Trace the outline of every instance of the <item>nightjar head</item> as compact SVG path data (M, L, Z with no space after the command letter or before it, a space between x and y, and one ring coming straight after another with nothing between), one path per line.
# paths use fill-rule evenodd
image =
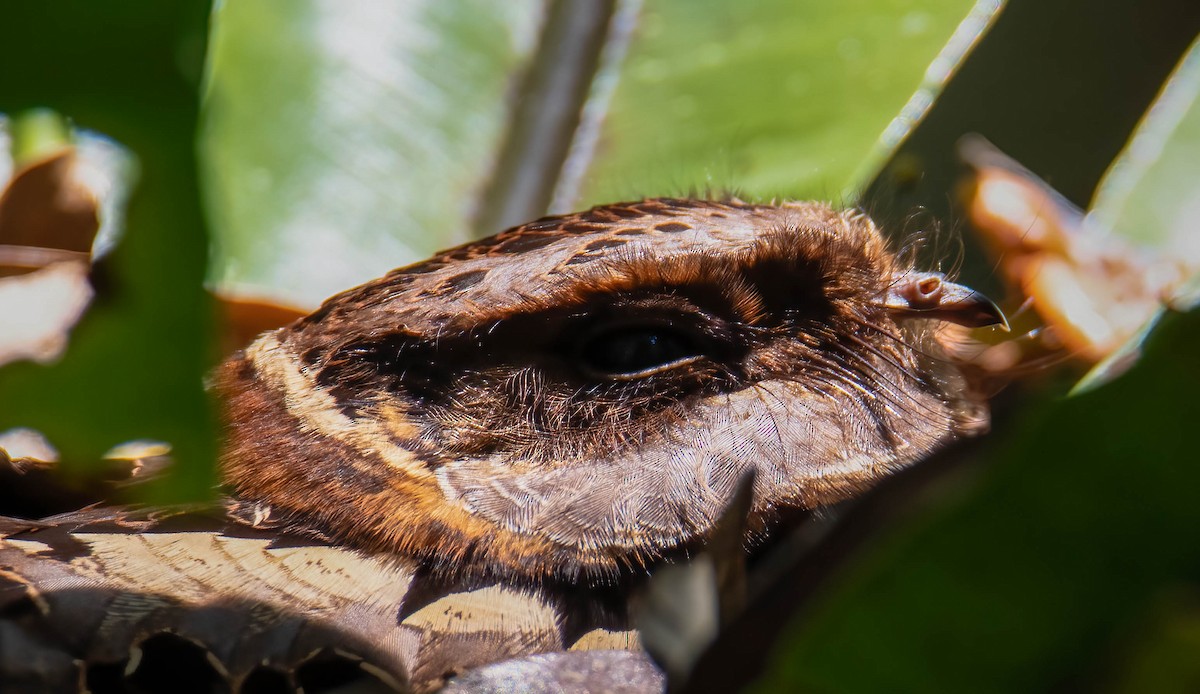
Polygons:
M755 471L751 532L765 533L781 509L814 507L846 497L953 439L986 427L986 408L938 348L935 325L942 320L978 326L1004 321L987 300L935 274L901 265L867 217L812 203L772 204L655 199L546 218L452 250L333 297L314 314L264 336L221 368L217 388L227 403L228 439L222 465L235 494L309 528L368 549L416 556L439 565L520 576L608 578L702 543L745 472Z

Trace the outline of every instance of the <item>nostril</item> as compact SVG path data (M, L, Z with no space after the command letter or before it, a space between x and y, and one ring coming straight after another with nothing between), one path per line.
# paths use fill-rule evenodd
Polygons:
M916 288L919 295L928 299L936 299L941 294L942 283L939 277L927 277L916 283Z
M916 310L926 310L938 307L944 293L944 285L940 276L934 275L927 275L910 279L899 289L899 295L908 308Z

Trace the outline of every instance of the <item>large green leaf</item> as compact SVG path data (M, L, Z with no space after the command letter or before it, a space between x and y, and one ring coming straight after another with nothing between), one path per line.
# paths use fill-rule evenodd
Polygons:
M249 0L222 3L215 14L203 146L218 249L213 278L219 286L272 295L305 305L449 245L466 241L477 194L485 186L505 131L508 89L533 49L542 13L538 0L514 2L409 0L388 3L272 2Z
M863 184L852 175L861 169L882 134L924 78L926 69L974 4L969 0L914 2L907 0L857 0L837 3L770 0L748 3L665 0L647 3L614 99L584 198L590 203L657 194L733 190L754 198L782 197L842 200L848 188Z
M205 140L217 245L216 284L311 304L329 294L467 238L474 224L482 234L498 230L473 218L499 174L493 169L513 132L505 127L532 60L556 60L545 48L559 26L551 25L536 51L537 32L544 23L542 3L439 3L411 0L397 3L347 6L311 1L296 3L226 2L215 15ZM559 191L558 207L677 192L688 187L736 188L758 197L776 194L838 198L892 119L922 79L926 67L970 8L971 0L858 0L850 4L762 2L740 5L682 0L652 0L640 8L627 0L617 6L599 79L592 87L585 120L571 148L586 170L583 195ZM602 120L603 128L591 167L586 146ZM620 63L623 33L632 30L626 62ZM580 12L581 3L553 3L555 7ZM617 84L606 118L607 85Z

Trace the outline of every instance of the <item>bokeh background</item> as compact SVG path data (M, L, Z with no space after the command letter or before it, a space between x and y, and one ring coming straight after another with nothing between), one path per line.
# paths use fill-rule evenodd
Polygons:
M1148 253L1170 254L1196 235L1200 203L1200 6L1192 0L1021 0L697 1L179 0L175 2L56 0L0 8L0 183L54 147L100 141L119 150L103 167L123 204L101 211L121 232L89 271L95 296L63 355L44 364L20 360L0 367L0 432L23 426L45 434L67 469L85 469L115 444L134 439L169 441L176 464L155 502L203 499L214 494L216 437L203 377L227 349L231 300L308 310L326 296L444 248L544 214L641 196L733 193L747 199L812 198L865 207L898 238L932 229L951 242L965 282L1002 293L993 262L978 249L956 200L963 169L954 147L963 135L978 132L1093 216L1095 231L1130 239ZM1124 375L1080 395L1068 395L1084 366L1045 367L999 395L994 433L823 519L819 533L796 543L744 614L700 658L690 691L1195 691L1200 689L1200 449L1191 439L1200 384L1200 318L1181 301L1162 311L1158 327L1132 339L1142 358ZM16 329L15 308L0 309L0 334ZM0 207L0 250L8 240Z

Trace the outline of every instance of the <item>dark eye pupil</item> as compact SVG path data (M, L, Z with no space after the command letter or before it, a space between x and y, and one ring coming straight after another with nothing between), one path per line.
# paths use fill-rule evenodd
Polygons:
M586 365L593 371L616 376L631 375L670 366L677 362L699 355L699 350L687 336L665 328L632 327L610 331L596 336L583 347L582 357Z

